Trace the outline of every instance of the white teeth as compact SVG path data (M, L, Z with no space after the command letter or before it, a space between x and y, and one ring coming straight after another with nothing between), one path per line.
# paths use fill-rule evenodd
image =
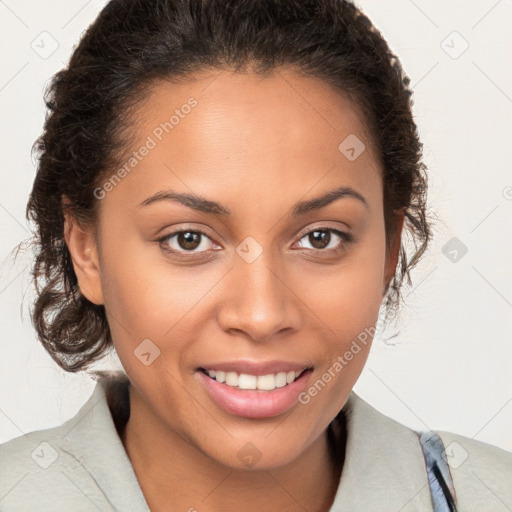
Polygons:
M285 386L287 382L286 381L287 373L285 372L280 372L276 374L275 381L275 386L277 387L281 387Z
M284 386L291 383L298 378L302 371L297 371L281 372L259 376L247 374L239 374L235 372L228 372L209 370L207 372L210 377L229 386L247 390L256 390L270 391Z
M239 378L237 373L235 372L226 372L225 381L226 384L230 386L237 387L238 385Z
M257 387L257 377L253 375L244 374L240 374L239 377L238 381L238 385L240 389L256 389Z
M258 376L257 383L257 389L264 390L271 390L275 389L275 378L273 374L268 374L266 375Z

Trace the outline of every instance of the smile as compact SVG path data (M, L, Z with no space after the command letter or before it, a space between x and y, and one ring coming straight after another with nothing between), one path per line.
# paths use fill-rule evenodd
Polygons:
M258 376L245 373L239 373L231 371L227 372L219 370L209 370L201 369L201 371L217 382L226 384L228 386L245 390L250 390L271 391L277 388L283 387L294 382L305 370L299 371L293 371L273 373Z
M220 370L207 370L203 368L199 368L196 374L202 387L206 394L214 403L226 412L236 416L259 419L277 416L284 413L299 403L297 398L306 388L314 369L309 367L301 370L291 370L259 375Z

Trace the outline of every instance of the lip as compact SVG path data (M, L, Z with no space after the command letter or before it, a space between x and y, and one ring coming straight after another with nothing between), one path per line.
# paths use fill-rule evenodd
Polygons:
M216 381L199 369L196 373L205 392L217 405L230 414L247 418L265 418L277 416L287 411L298 403L298 396L306 389L313 368L308 368L293 382L284 386L271 391L249 390L242 390ZM267 370L271 367L267 365L264 369L260 367L255 369L263 371L262 375L275 372ZM289 365L290 371L295 367ZM239 373L249 373L247 370ZM219 366L214 367L220 370ZM233 368L232 364L229 368Z
M274 373L294 371L302 371L313 367L309 362L299 363L279 360L259 361L247 359L240 359L233 361L227 361L216 363L208 363L197 368L197 370L209 370L229 372L243 373L251 375L260 376Z

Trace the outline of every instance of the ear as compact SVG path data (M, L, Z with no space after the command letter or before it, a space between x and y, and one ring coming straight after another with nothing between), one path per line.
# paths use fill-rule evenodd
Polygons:
M394 211L394 232L386 250L386 256L385 271L383 287L383 296L387 291L395 274L400 252L403 225L404 223L405 215L403 210Z
M91 228L85 228L81 226L76 218L68 207L70 203L69 199L64 194L62 197L62 207L65 220L64 225L64 238L72 259L74 270L78 281L78 285L82 294L91 302L95 304L100 305L104 303L99 266L98 250L94 234Z

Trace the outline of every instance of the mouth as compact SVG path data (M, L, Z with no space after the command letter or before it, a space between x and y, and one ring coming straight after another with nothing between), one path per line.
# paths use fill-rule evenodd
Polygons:
M312 370L311 366L300 370L292 370L273 373L269 373L262 375L256 375L248 373L239 373L234 371L208 370L204 368L197 369L211 379L230 387L241 390L253 390L267 392L290 385L301 377L303 373Z
M220 365L216 365L216 369L200 367L195 373L204 392L214 403L226 412L232 415L246 418L261 419L279 416L299 404L298 397L307 387L313 372L313 367L287 364L268 364L256 366L228 363ZM238 371L234 371L233 366L237 366ZM270 370L283 370L273 372Z

